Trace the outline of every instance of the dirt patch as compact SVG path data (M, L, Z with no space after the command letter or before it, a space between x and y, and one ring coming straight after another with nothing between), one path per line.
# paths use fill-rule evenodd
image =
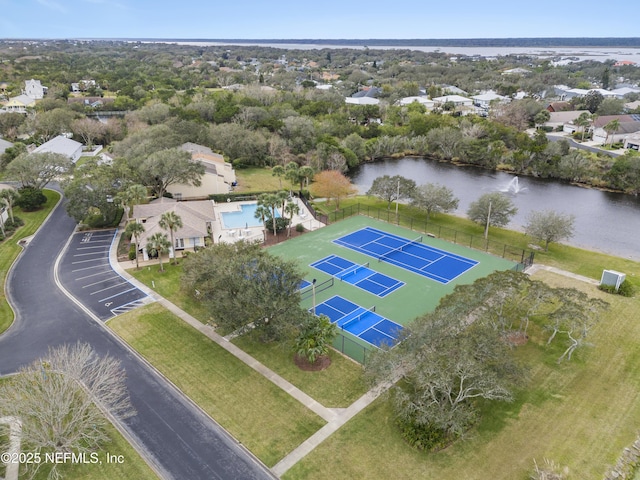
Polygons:
M510 332L505 335L505 339L508 344L512 346L519 346L523 345L527 343L529 338L525 333L516 331L514 332Z
M292 228L290 237L287 236L287 231L279 232L278 235L274 236L272 231L266 231L266 241L263 246L269 246L277 244L282 242L290 238L294 238L298 236L302 235L308 231L304 230L303 232L299 232L294 228Z
M323 370L327 368L331 365L331 358L327 355L321 356L317 358L315 363L311 363L304 357L294 354L294 362L298 368L304 371L319 371Z

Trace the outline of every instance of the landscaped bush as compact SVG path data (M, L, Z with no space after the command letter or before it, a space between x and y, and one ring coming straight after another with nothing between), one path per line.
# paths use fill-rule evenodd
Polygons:
M20 194L16 202L16 205L26 211L33 211L38 209L46 203L47 199L42 190L32 187L24 187L18 190Z
M289 219L284 217L276 217L276 232L281 232L287 229L289 224ZM264 225L267 230L273 232L273 220L271 219L266 220Z
M297 224L295 228L296 231L300 233L304 232L305 228L304 228L303 224Z
M136 256L136 248L134 244L132 244L129 249L128 256L129 260L135 260Z
M424 450L428 451L435 450L439 450L447 446L451 441L444 431L433 426L418 424L411 420L399 418L397 423L401 431L401 434L405 441L418 450Z
M620 285L616 292L615 286L611 285L605 285L603 284L599 285L599 289L608 293L616 294L616 293L625 297L632 297L635 290L633 286L628 280L624 280Z

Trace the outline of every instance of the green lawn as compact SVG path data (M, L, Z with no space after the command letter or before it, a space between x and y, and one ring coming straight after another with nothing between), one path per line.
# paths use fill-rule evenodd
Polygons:
M265 344L249 337L237 337L233 343L284 378L309 395L325 407L332 408L343 408L347 407L365 393L367 389L362 377L362 366L347 358L332 350L328 353L332 361L331 366L325 370L316 372L301 371L293 362L293 354L290 345L281 346L274 344Z
M288 190L291 186L290 182L282 177L282 183L278 177L272 175L270 168L264 168L250 167L252 168L237 169L236 174L238 185L234 188L234 192L241 193L246 193L270 191L282 190L283 189Z
M14 215L21 218L25 224L17 230L12 237L8 238L0 244L0 334L7 330L12 323L14 318L14 314L5 297L5 292L4 285L9 269L22 249L17 243L21 239L33 235L37 230L57 203L60 197L57 192L50 190L44 190L47 201L43 208L34 212L24 212L18 208L14 208Z
M359 478L367 479L388 478L404 479L425 478L452 479L526 479L535 459L540 463L545 457L569 468L569 479L602 478L609 465L614 464L624 448L635 439L640 421L640 355L636 340L640 335L640 324L637 320L640 300L604 294L593 287L546 272L535 276L555 286L575 287L606 299L612 304L591 337L594 347L579 351L571 362L558 365L555 361L561 350L559 346L546 348L542 332L532 329L530 342L515 353L530 366L530 382L511 404L485 405L482 409L481 422L466 437L443 451L435 453L418 452L407 446L398 434L388 398L380 399L356 417L284 475L284 479Z
M323 420L279 388L203 335L186 324L157 304L152 304L120 316L110 321L109 326L186 394L267 465L271 467L325 424Z

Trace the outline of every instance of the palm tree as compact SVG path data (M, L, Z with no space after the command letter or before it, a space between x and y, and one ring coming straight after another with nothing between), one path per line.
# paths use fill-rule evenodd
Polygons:
M13 208L19 196L18 192L15 190L10 188L8 189L4 189L0 191L0 198L7 208L11 222L14 223Z
M282 178L285 174L285 170L283 166L279 165L277 165L272 168L272 176L274 176L278 177L280 185L281 190L282 188Z
M135 242L136 264L136 270L139 269L139 261L138 256L140 235L145 231L144 225L136 221L132 221L126 226L125 233L132 236Z
M586 128L590 125L591 121L591 116L588 112L584 112L579 115L579 116L575 121L576 125L581 128L581 140L583 143L586 130Z
M139 184L129 185L128 188L120 192L116 196L116 198L123 207L127 218L133 214L133 206L142 203L143 200L147 198L147 188L144 186Z
M151 253L157 253L159 262L160 270L162 272L164 271L162 263L162 255L168 252L171 245L170 241L165 234L158 232L151 236L148 240L146 248Z
M607 137L605 141L605 145L607 142L610 134L612 137L611 145L613 145L613 141L615 138L615 134L618 130L620 127L620 122L618 119L614 119L607 123L603 128L606 132L607 133Z
M298 205L293 201L289 200L284 208L284 212L289 215L288 235L286 236L290 237L291 232L292 220L294 215L299 213L300 209Z
M271 217L274 236L277 235L276 214L276 209L282 202L282 201L278 194L261 194L258 198L258 208L261 206L266 208L269 213Z
M173 211L167 211L161 215L158 225L163 229L169 231L171 240L171 247L174 252L174 258L172 263L176 263L175 247L174 238L174 232L183 227L182 219L178 214Z
M305 186L308 190L309 184L309 180L313 177L315 173L314 169L310 166L302 166L299 170L300 177L304 180Z

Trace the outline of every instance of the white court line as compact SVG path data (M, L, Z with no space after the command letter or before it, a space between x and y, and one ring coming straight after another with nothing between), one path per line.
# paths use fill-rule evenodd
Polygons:
M89 284L82 286L83 289L86 288L102 283L106 282L112 279L120 278L122 278L117 275L113 275L113 276L106 279L102 280Z
M137 288L135 287L130 289L129 289L111 296L98 300L98 302L103 302L112 298L122 295L131 291L137 290Z
M110 263L103 263L101 264L89 267L86 267L78 269L72 270L72 273L90 269L97 268L110 265L108 264Z
M104 288L91 293L88 295L94 295L101 292L108 290L124 285L128 283L128 282L124 281L126 282L122 282L109 287Z

